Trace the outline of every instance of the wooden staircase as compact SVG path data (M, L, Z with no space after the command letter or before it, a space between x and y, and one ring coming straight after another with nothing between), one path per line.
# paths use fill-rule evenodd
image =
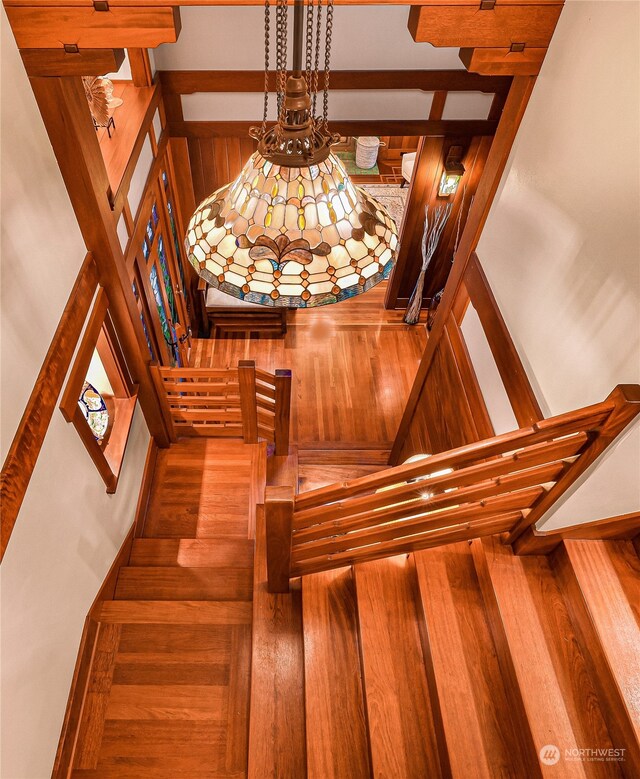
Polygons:
M72 740L69 770L60 764L54 779L241 779L327 779L455 777L638 778L640 771L640 561L627 525L624 540L563 540L550 555L518 556L496 536L464 540L304 575L285 593L268 592L264 485L298 484L302 475L319 490L332 475L335 456L293 448L289 456L266 456L266 445L192 438L159 453L143 531L133 542L128 563L120 569L112 599L101 604L97 638L83 695L80 725ZM352 477L377 474L380 463L353 464Z
M554 555L518 557L495 538L462 542L304 576L299 593L266 595L286 619L279 637L272 618L269 623L278 682L264 663L254 669L262 696L276 690L279 700L253 702L248 776L336 779L367 777L487 777L629 777L640 776L640 674L640 561L631 541L564 541ZM274 730L274 716L303 715L305 736ZM279 640L288 647L291 664L284 675L278 659ZM271 738L270 750L252 765L254 745ZM287 754L287 765L265 763L265 757ZM302 640L291 634L302 620Z

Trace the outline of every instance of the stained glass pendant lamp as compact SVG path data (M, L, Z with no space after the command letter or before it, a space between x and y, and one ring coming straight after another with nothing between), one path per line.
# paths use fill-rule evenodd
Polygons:
M302 73L303 0L295 0L293 73L287 77L287 0L276 1L276 75L278 118L275 125L267 129L269 62L269 3L265 11L265 90L262 128L251 128L250 133L258 142L258 148L244 167L237 179L213 193L198 206L189 223L185 244L190 262L209 285L237 298L262 305L302 308L338 302L364 292L388 276L393 266L398 242L396 225L384 207L351 181L340 159L330 151L340 137L330 133L327 118L333 0L326 5L323 107L323 116L315 116L318 93L322 22L322 0L308 0L306 7L306 72Z

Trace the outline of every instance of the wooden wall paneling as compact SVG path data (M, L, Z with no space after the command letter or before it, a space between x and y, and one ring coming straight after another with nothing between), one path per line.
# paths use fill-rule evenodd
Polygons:
M465 286L468 291L472 303L477 312L518 423L519 427L525 427L545 418L540 407L523 365L475 252L471 257L465 273Z
M469 212L471 203L475 195L493 139L486 137L475 137L470 141L464 160L465 174L455 195L449 198L434 197L434 205L451 201L453 205L450 217L443 231L438 248L430 264L423 292L425 299L431 298L444 287L451 271L456 241L462 234ZM448 149L457 144L457 139L447 139L447 143L443 151L443 157L437 179L439 183ZM461 224L458 230L458 218Z
M43 49L50 48L64 48L64 44L75 44L80 48L102 48L155 47L163 43L172 43L177 40L181 26L179 8L155 6L147 7L114 7L112 3L107 11L97 12L92 5L78 7L68 6L64 8L28 6L23 7L9 6L6 11L19 48Z
M147 360L148 349L116 230L107 195L109 188L106 172L89 112L81 78L46 79L33 77L31 84L68 191L86 245L91 247L101 282L109 297L111 312L132 378L139 386L138 397L149 429L159 446L168 446L168 436L160 413L159 402L148 371Z
M133 84L137 87L147 87L153 85L153 79L148 51L146 48L128 48L128 54Z
M21 420L6 457L0 478L0 500L2 507L0 560L3 556L13 529L71 361L97 288L98 276L92 255L88 253L85 258L47 352Z
M437 315L402 418L390 457L392 466L398 463L421 394L438 344L443 334L446 321L455 301L459 286L463 279L471 254L475 249L495 195L515 137L535 82L535 77L514 77L496 134L491 146L471 209L461 236L454 262Z
M507 92L511 81L507 76L489 77L460 70L339 70L331 71L331 90L405 89L418 89L429 92L442 91L462 91ZM249 92L262 93L264 89L264 71L252 70L173 70L158 72L165 94L190 94L198 92ZM276 82L275 71L269 73L269 91L275 91Z
M537 47L525 46L523 50L514 51L510 48L461 48L459 54L461 60L469 72L473 72L485 75L538 75L547 50L545 47Z
M124 48L114 49L105 48L95 49L80 49L76 52L70 53L58 47L48 49L21 49L20 53L28 76L54 77L59 76L96 76L118 71L124 60L125 52Z
M402 238L398 254L385 296L385 309L395 308L406 278L413 278L414 284L421 264L420 246L424 216L424 203L431 202L436 185L436 176L442 155L443 138L423 137L418 145L413 175L409 186L402 224L398 232Z
M188 150L190 166L192 177L195 202L197 204L202 202L206 196L206 191L204 179L204 174L200 139L196 138L188 138Z
M408 24L409 30L415 42L428 42L435 46L472 47L510 47L513 42L523 43L532 47L548 47L562 8L562 1L557 4L523 5L498 4L491 10L480 10L478 3L445 5L441 4L412 6Z

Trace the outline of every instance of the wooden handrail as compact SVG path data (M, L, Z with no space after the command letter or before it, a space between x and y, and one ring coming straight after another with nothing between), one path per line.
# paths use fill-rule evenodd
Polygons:
M163 418L174 442L181 435L241 437L247 443L256 443L260 437L275 444L276 454L287 454L289 445L291 390L291 371L278 370L273 374L257 368L253 360L240 360L237 368L225 369L198 367L160 367L152 363L151 373L160 402Z
M273 526L275 563L274 582L284 588L283 566L287 565L287 578L436 545L496 533L508 533L507 540L517 540L587 469L640 412L640 385L618 385L604 402L535 423L534 425L375 474L292 497L292 507L287 504L286 523L281 514ZM288 540L282 536L289 527Z

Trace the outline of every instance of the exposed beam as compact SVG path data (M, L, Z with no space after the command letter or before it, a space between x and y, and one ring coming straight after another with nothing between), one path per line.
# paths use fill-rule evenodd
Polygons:
M47 48L43 49L21 49L20 52L27 74L34 77L83 76L96 76L118 71L124 60L125 54L124 48L114 49L80 49L76 52L68 52L63 48Z
M345 136L373 135L444 136L486 136L495 134L498 124L498 120L336 120L330 122L331 130ZM169 122L168 128L171 137L201 138L222 137L243 137L248 135L249 127L260 126L261 120L256 118L256 121L209 121L201 121Z
M429 92L442 91L462 91L507 92L510 85L510 79L506 76L484 76L460 70L343 70L331 72L331 90L374 89L400 89L411 90L418 89ZM187 94L199 92L264 92L264 71L250 70L184 70L180 71L159 71L164 92ZM276 85L275 73L271 70L269 78L270 91L275 91Z
M522 43L532 47L548 47L562 8L562 1L555 4L547 2L537 5L521 5L499 4L489 10L482 10L479 3L441 5L413 5L410 12L408 27L415 42L427 42L439 47L509 47L514 43Z
M25 7L7 6L6 10L18 47L22 49L62 48L73 44L81 48L116 48L155 47L163 43L176 42L180 31L180 17L179 8L157 6L125 8L109 6L108 11L96 11L92 3L80 6L48 7Z
M460 59L470 73L492 76L538 75L547 50L542 47L526 47L522 50L515 51L510 48L462 48L459 53Z

